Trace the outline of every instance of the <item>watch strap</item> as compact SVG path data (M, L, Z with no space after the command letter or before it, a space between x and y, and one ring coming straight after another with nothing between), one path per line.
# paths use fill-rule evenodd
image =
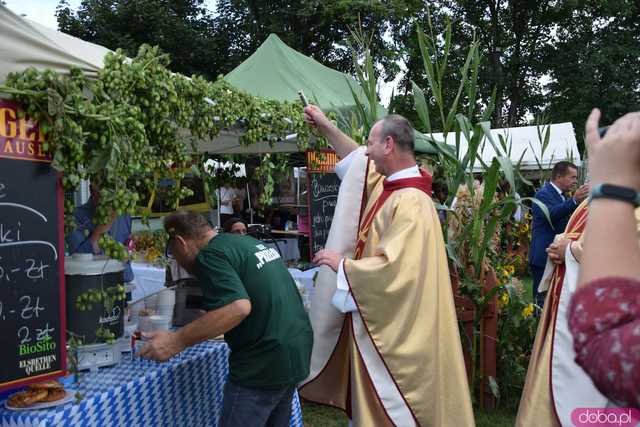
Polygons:
M617 200L629 203L636 207L640 206L640 194L632 188L605 183L601 183L592 188L590 197L591 199L604 198Z

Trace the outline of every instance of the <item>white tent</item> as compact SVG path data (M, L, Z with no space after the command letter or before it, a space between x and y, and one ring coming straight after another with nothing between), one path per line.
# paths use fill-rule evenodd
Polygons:
M539 166L536 160L540 161L543 169L551 169L555 163L564 160L569 160L579 165L581 160L572 123L565 123L545 125L545 127L529 126L499 129L492 129L491 133L496 144L502 152L501 137L510 147L510 158L514 165L522 158L520 166L521 170L538 170ZM484 136L481 143L481 157L484 163L489 164L496 155L496 151L488 138ZM459 156L461 160L468 150L468 140L461 134ZM548 127L549 129L549 143L543 155L542 153L542 142ZM449 145L455 147L455 134L449 132L445 142ZM477 160L474 166L474 173L483 170L481 165ZM436 140L443 141L443 135L438 133L431 134Z
M48 28L42 25L14 14L6 7L0 5L0 84L4 83L6 78L9 73L23 70L29 67L40 69L48 68L61 73L67 73L72 66L78 67L90 77L95 77L98 71L103 65L103 57L110 50L105 48Z

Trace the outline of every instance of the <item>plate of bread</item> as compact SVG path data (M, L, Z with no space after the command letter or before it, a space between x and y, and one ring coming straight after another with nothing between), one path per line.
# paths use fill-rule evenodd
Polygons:
M59 382L55 380L42 382L29 385L26 389L13 394L5 402L5 407L10 410L17 410L15 411L42 409L61 405L73 400L74 393L64 389L63 385Z

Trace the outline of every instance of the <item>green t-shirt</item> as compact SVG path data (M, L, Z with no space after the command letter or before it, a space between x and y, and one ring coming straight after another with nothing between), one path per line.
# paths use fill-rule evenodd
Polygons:
M273 388L296 384L308 376L313 338L311 326L295 283L276 250L251 237L231 234L220 234L213 238L197 255L195 274L203 291L205 309L214 310L240 299L249 299L251 303L251 312L241 323L225 334L225 339L231 350L229 361L231 382L244 387Z

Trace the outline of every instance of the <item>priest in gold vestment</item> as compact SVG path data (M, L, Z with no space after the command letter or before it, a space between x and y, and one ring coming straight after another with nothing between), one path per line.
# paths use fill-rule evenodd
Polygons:
M399 116L387 116L372 127L366 150L361 148L340 131L314 106L305 107L305 119L330 141L341 160L335 169L342 180L334 219L325 249L316 254L314 262L322 266L310 312L314 335L314 345L310 377L301 385L300 394L308 400L344 409L355 426L473 426L474 422L441 227L431 197L431 177L417 167L413 151L413 130L407 120Z

